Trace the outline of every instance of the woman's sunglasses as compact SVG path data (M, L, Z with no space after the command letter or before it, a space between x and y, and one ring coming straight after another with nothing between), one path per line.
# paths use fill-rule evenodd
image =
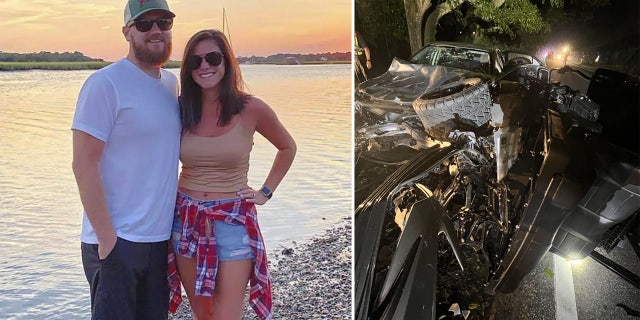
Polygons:
M173 23L173 18L160 18L158 19L137 19L133 21L131 25L135 25L136 29L141 32L147 32L152 29L154 23L157 24L158 28L163 31L171 30Z
M203 56L199 55L191 55L189 58L189 65L191 70L196 70L200 68L202 63L203 59L211 66L216 66L220 65L223 59L223 54L219 52L209 52Z

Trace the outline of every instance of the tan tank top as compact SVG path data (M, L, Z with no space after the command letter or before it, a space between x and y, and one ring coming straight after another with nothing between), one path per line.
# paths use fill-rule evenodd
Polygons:
M212 137L199 136L187 132L182 136L181 143L180 157L182 168L179 180L179 186L191 190L207 192L235 192L247 186L250 154L253 144L253 133L245 130L239 121L226 133L220 136Z

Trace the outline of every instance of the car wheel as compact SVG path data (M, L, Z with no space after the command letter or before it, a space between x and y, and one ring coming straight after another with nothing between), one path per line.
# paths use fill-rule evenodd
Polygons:
M488 85L478 81L473 82L468 81L461 83L455 83L437 89L424 94L413 102L413 107L420 119L429 135L436 140L444 141L448 141L449 133L455 130L468 131L476 128L488 122L491 118L491 109L492 103Z

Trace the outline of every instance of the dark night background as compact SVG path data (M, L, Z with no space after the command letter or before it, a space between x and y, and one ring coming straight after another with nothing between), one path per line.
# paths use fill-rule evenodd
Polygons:
M520 35L514 39L495 37L495 46L504 50L509 49L525 50L539 55L546 50L557 50L566 45L570 45L573 51L583 57L583 64L600 65L638 75L640 60L638 53L640 45L640 0L565 0L562 8L550 8L549 1L529 0L538 7L542 17L551 25L548 31L524 36ZM355 27L365 38L371 50L373 66L369 76L377 76L386 71L393 57L408 58L411 54L407 32L403 0L355 0ZM460 22L460 16L465 16L471 8L470 3L464 3L453 13L448 14L440 19L435 40L470 42L469 34L471 29L469 21ZM485 29L491 25L480 21L473 27ZM604 2L604 7L590 7L587 3ZM599 55L598 64L593 60ZM434 0L434 4L441 2Z

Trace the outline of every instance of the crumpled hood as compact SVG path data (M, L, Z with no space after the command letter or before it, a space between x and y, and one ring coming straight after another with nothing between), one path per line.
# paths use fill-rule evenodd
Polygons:
M486 79L487 75L466 70L456 68L418 64L414 64L397 58L394 58L387 72L378 77L366 81L360 84L356 93L355 100L362 106L367 106L389 110L403 110L407 108L412 109L412 104L415 99L427 92L443 85L470 78L479 78Z

